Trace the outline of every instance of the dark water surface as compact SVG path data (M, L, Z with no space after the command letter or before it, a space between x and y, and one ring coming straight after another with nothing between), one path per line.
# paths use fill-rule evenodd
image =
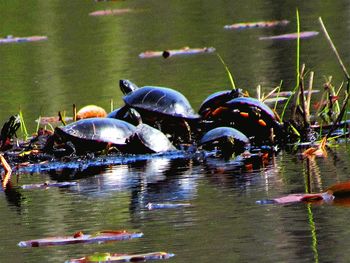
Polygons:
M138 253L165 251L177 254L170 262L349 262L350 250L349 208L345 206L294 204L290 205L258 205L257 200L272 198L289 193L305 192L305 180L310 174L312 191L320 192L336 182L349 180L350 156L348 146L344 143L330 148L328 157L308 162L296 154L281 152L269 160L267 166L248 172L241 172L233 161L182 159L161 157L124 164L95 168L91 167L83 173L60 169L48 172L22 172L12 178L13 191L0 192L0 262L61 262L97 252ZM137 54L147 50L177 49L185 46L196 47L215 47L230 69L238 86L248 90L253 97L258 84L267 92L283 81L283 90L290 90L295 84L295 41L258 41L261 36L296 32L295 11L299 7L302 31L320 31L318 16L322 17L346 65L350 64L349 42L350 28L350 2L345 0L329 1L223 1L185 1L137 0L97 3L85 0L2 0L0 4L1 38L7 35L20 36L47 35L48 41L0 45L0 119L2 123L21 109L29 131L34 131L38 116L55 116L60 109L70 115L73 102L79 107L89 104L96 104L109 110L111 98L115 108L123 104L118 86L119 79L129 79L140 85L157 85L175 88L185 94L196 110L208 94L231 87L223 66L215 53L164 58L140 59ZM80 230L89 233L105 229L125 229L144 232L144 238L119 243L74 245L39 248L18 248L17 243L22 240L60 235L69 235ZM343 80L342 72L321 31L318 36L301 41L301 62L315 72L315 88L321 89L326 76L333 76L333 84L338 87ZM289 19L291 24L283 27L246 29L238 31L224 30L224 25L240 22ZM79 185L68 188L40 190L24 190L16 187L25 184L43 182L49 180L75 180ZM148 211L145 207L148 202L190 202L193 207ZM132 8L132 12L117 16L91 17L90 12L108 8Z

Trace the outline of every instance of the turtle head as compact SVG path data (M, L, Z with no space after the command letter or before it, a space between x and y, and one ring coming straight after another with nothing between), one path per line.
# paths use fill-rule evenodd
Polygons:
M129 116L131 117L132 121L136 125L142 124L142 118L140 114L136 109L132 108L131 107L128 111Z
M119 84L121 90L124 94L125 95L130 93L136 90L137 88L138 90L138 86L131 82L132 81L126 80L121 80L120 79Z
M234 89L233 88L230 94L231 97L234 98L243 97L244 95L243 91L241 90L243 89L237 88Z

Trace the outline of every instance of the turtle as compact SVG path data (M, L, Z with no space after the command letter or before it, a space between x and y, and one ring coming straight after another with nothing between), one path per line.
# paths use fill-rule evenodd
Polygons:
M130 108L123 106L125 107L120 107L114 110L109 113L108 113L106 117L109 118L119 119L125 121L132 124L136 126L137 125L139 124L139 120L136 119L132 116L131 115L129 109L130 111Z
M100 118L96 117L94 118L82 119L64 126L56 127L52 138L47 143L44 150L49 151L53 150L54 143L64 143L71 142L73 147L72 151L81 154L88 152L95 152L104 150L109 146L121 147L126 144L126 139L130 137L135 132L136 128L135 126L125 121L109 118Z
M222 126L223 127L218 127L210 130L203 135L198 144L201 147L206 150L216 150L220 151L221 155L225 157L231 157L233 154L238 155L246 151L250 151L250 141L248 137L244 134L235 128Z
M179 142L192 142L192 137L191 130L196 128L198 123L201 120L200 115L195 112L186 97L176 90L170 88L155 86L149 86L139 87L130 81L128 80L120 80L119 84L122 91L125 95L123 98L126 108L135 108L141 115L144 123L145 123L159 129L165 133L172 135L173 141L179 138Z
M59 142L68 143L69 154L75 152L79 154L83 154L87 152L98 152L113 146L123 153L130 153L134 154L162 152L176 149L162 132L146 124L143 124L139 114L136 110L130 108L130 117L131 117L138 121L138 125L136 126L125 121L112 118L93 118L83 119L61 127L56 127L52 140L48 146L52 148L54 142Z
M120 87L122 91L125 95L123 99L126 105L135 109L140 112L141 116L146 112L152 112L152 115L161 115L166 116L177 117L183 119L198 119L199 115L195 113L195 112L187 99L184 95L177 91L173 89L164 87L154 86L149 86L139 87L135 85L135 84L128 80L120 80Z
M210 118L216 126L225 126L234 127L252 139L254 143L261 144L268 141L270 142L281 138L283 134L283 126L278 120L271 108L262 102L252 97L238 97L226 102L214 110L210 112ZM273 134L277 138L271 138L272 132L273 128Z
M209 117L212 112L213 111L217 108L221 106L228 101L235 98L243 96L243 93L241 89L234 89L230 90L224 90L216 92L208 96L202 103L199 108L198 113L205 119Z
M140 114L136 110L131 108L129 112L132 117L138 120L139 124L136 127L136 129L131 136L126 139L126 145L120 149L122 152L129 153L137 154L158 153L163 152L172 151L176 150L175 146L173 145L164 133L157 129L147 124L143 123Z

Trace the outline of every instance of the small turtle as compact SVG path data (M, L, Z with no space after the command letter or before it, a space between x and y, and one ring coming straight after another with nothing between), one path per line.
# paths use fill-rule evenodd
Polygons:
M136 129L131 136L127 138L125 147L120 150L127 153L139 154L150 153L155 153L171 151L176 150L176 149L163 132L144 123L142 121L140 114L134 109L130 109L129 112L134 118L138 119L139 123L136 127Z
M231 127L218 127L211 130L204 134L199 143L202 148L208 150L215 150L213 149L219 150L224 157L231 157L233 154L238 155L250 149L250 142L249 138L239 131Z

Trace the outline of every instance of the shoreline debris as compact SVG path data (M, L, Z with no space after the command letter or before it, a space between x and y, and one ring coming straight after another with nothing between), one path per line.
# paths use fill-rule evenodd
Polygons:
M48 39L48 37L46 36L38 36L20 37L15 37L11 35L8 35L8 36L4 38L0 38L0 44L15 43L30 42L43 41Z
M119 15L127 13L132 12L132 9L128 8L123 8L125 9L112 9L100 10L89 13L90 16L100 16L115 15Z
M259 40L290 40L297 39L298 37L298 33L288 33L290 34L285 34L270 36L265 36L259 37ZM316 31L303 31L305 32L300 32L299 37L300 39L304 39L313 37L318 35L320 33Z
M77 232L70 236L62 236L50 237L25 241L20 241L18 244L19 247L35 247L48 246L63 245L83 243L101 243L115 241L119 241L142 237L144 233L138 232L128 232L125 230L106 230L95 233L91 234L85 234L82 232Z
M150 252L152 253L134 254L130 254L108 253L96 253L92 255L76 259L71 259L65 262L66 263L77 263L98 262L143 262L149 260L155 260L168 259L176 255L172 253L162 252Z
M234 29L238 30L254 28L266 28L278 26L284 26L288 24L289 24L290 21L286 20L274 20L270 21L266 21L250 22L235 23L230 25L226 25L225 24L224 29Z
M204 53L212 53L216 51L217 50L213 47L193 48L188 47L184 47L180 49L165 50L163 51L151 51L151 50L140 53L139 56L141 58L147 58L160 57L167 58L172 56L181 55L188 55Z

